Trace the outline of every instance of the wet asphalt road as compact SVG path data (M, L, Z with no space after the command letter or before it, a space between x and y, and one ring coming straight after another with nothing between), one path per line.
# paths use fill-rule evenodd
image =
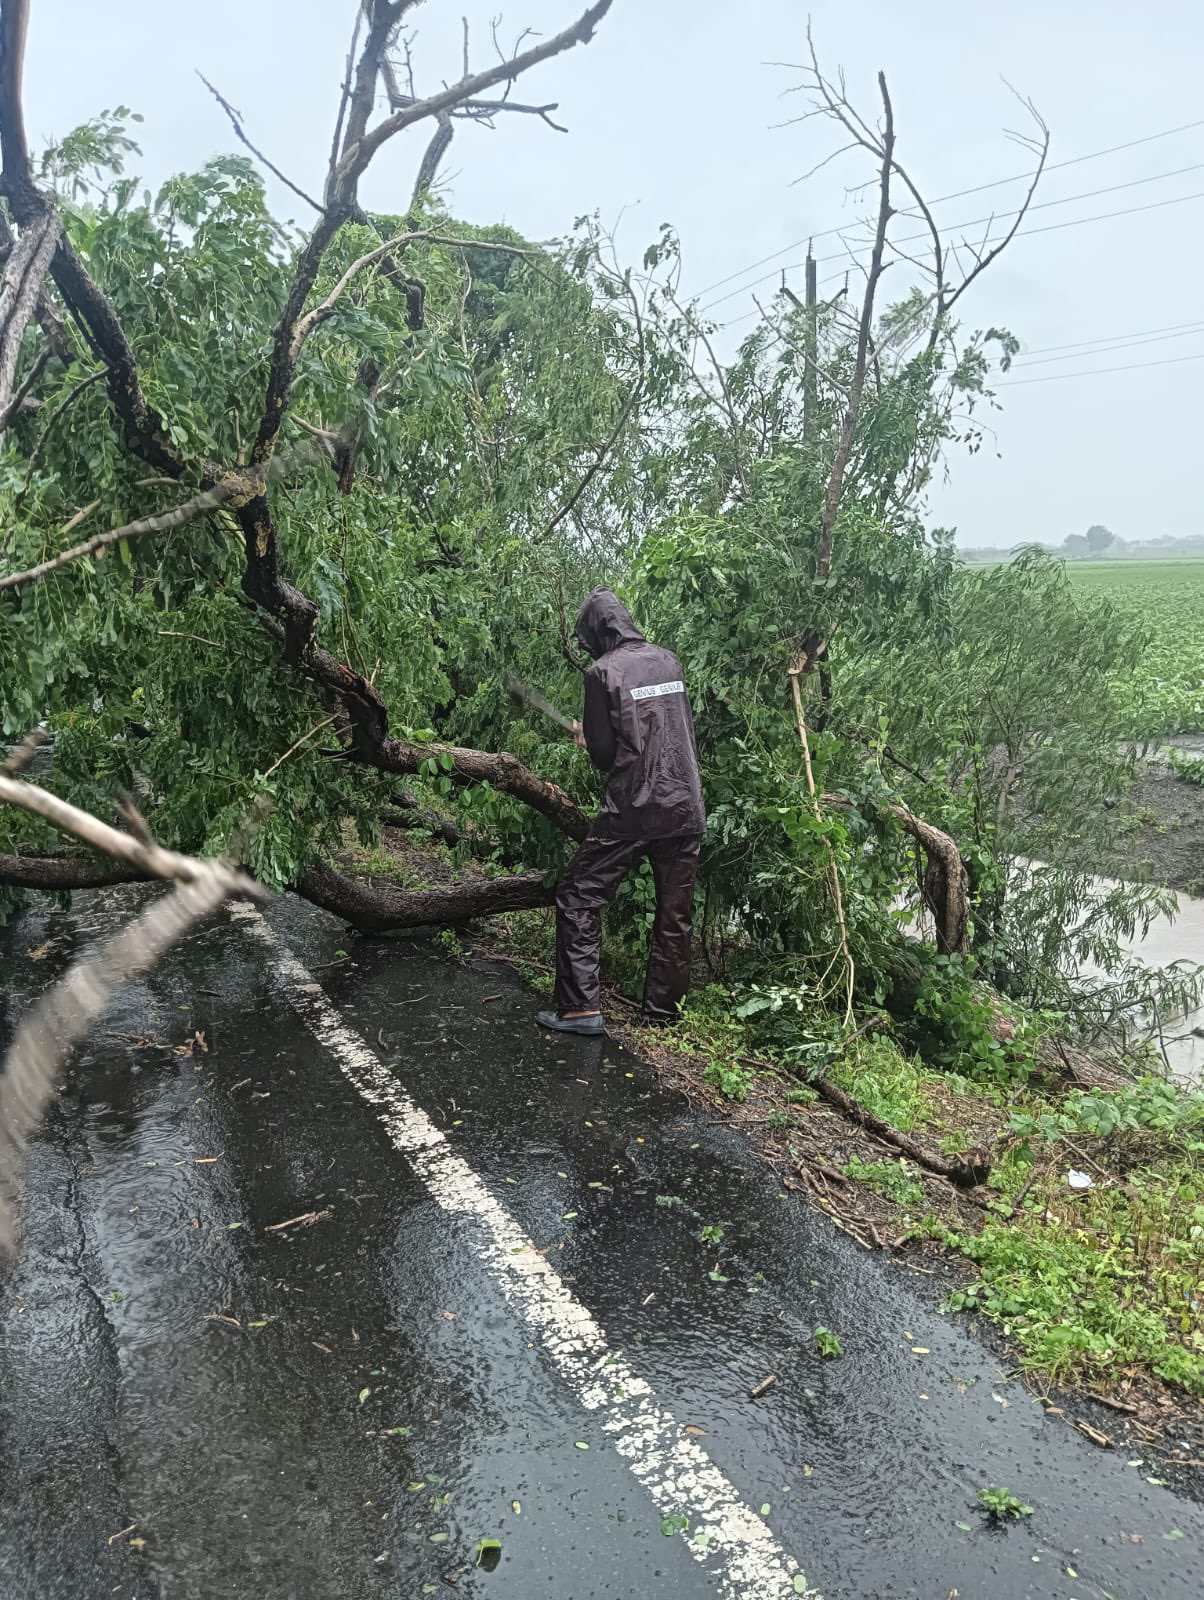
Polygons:
M470 1216L450 1213L283 989L269 945L229 919L194 938L122 1000L72 1074L28 1169L25 1245L0 1310L0 1596L7 1600L419 1597L609 1600L638 1596L770 1598L759 1582L686 1543L703 1523L689 1476L649 1493L658 1465L626 1455L556 1364ZM681 1428L711 1459L827 1600L1098 1600L1196 1600L1204 1513L1051 1418L963 1330L923 1306L904 1271L859 1252L745 1155L735 1139L652 1087L646 1068L608 1043L547 1039L532 1026L533 997L505 970L455 962L424 941L350 943L336 924L296 902L280 901L269 920L336 1009L464 1159ZM77 951L127 913L140 891L79 897L72 913L36 912L0 938L10 1017ZM991 1533L973 1506L978 1487L1004 1483L1037 1508L1030 1522ZM840 1335L844 1358L823 1363L812 1346L817 1323ZM662 1533L665 1495L680 1492L687 1533ZM495 1570L473 1566L480 1539L501 1541ZM778 1384L758 1402L747 1390L772 1371ZM722 1245L701 1242L703 1224L724 1224ZM312 1211L314 1225L267 1231Z

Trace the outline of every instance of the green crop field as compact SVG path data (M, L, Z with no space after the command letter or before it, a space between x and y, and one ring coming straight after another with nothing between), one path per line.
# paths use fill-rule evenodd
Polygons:
M1128 681L1133 734L1144 737L1179 732L1204 730L1204 559L1073 562L1067 565L1068 576L1085 591L1107 596L1120 607L1140 617L1150 642L1136 672Z

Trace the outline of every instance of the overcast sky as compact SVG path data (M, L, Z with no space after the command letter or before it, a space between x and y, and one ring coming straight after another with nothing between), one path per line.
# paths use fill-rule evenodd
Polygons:
M1075 223L1020 239L963 302L967 326L1007 325L1033 362L999 388L994 440L977 457L952 456L949 482L931 494L931 522L955 526L966 545L1059 539L1101 521L1129 539L1204 532L1189 462L1199 448L1198 395L1204 372L1204 312L1195 320L1204 199L1204 126L1151 139L1204 118L1199 92L1204 13L1192 0L1009 0L1009 4L815 0L810 9L823 64L845 69L851 95L872 112L877 68L886 70L895 107L899 154L931 198L1021 174L1030 163L1002 134L1022 117L1002 78L1033 99L1053 131L1050 171L1028 227ZM834 144L822 123L774 127L799 109L799 97L781 97L801 76L772 63L803 59L806 0L617 0L591 45L535 69L521 95L559 100L567 134L515 117L491 131L461 128L446 169L453 209L473 221L505 220L535 238L564 232L578 213L599 210L633 261L665 220L682 235L686 292L700 292L789 245L784 255L701 296L728 323L732 341L748 326L752 290L771 294L781 263L800 290L805 239L858 219L845 190L873 175L851 155L796 183ZM246 116L254 138L303 187L319 189L355 0L33 0L25 98L32 141L59 135L100 109L124 103L143 113L141 174L151 183L236 146L225 119L194 74L200 68ZM488 23L503 0L427 0L413 12L419 90L459 75L461 13L471 19L475 66L489 60ZM402 210L425 135L419 128L386 147L363 187L366 204ZM502 34L559 30L582 8L572 0L508 0ZM1014 207L1023 185L1014 183L941 203L936 213L950 229ZM279 214L305 219L302 205L272 183ZM883 295L905 288L909 268L899 262L884 281ZM832 234L815 242L820 259L844 248ZM1081 218L1158 205L1131 215L1079 224ZM1092 160L1076 159L1136 140L1149 141Z

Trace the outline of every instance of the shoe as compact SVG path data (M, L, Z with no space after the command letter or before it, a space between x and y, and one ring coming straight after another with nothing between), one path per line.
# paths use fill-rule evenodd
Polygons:
M539 1025L552 1031L575 1034L590 1037L604 1036L605 1031L602 1015L597 1015L567 1018L557 1011L538 1011L536 1019Z

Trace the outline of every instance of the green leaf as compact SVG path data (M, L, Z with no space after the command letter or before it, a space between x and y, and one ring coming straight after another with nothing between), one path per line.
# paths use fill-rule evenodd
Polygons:
M661 1533L667 1537L671 1537L688 1529L689 1525L689 1520L687 1516L680 1514L666 1516L661 1523Z
M371 1393L371 1389L369 1387L365 1387L359 1392L358 1401L358 1405L362 1406L369 1397Z
M502 1550L502 1542L494 1538L483 1538L477 1542L475 1564L487 1572L495 1570L500 1561Z

